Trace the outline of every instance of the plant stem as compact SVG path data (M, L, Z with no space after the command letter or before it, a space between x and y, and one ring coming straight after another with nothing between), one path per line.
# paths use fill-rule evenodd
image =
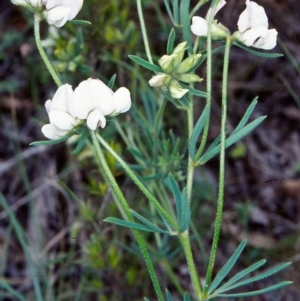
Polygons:
M130 222L134 222L134 219L131 213L130 208L121 190L109 168L105 159L104 155L94 131L90 131L91 135L96 151L99 161L102 166L107 178L111 185L115 194L119 200ZM164 299L154 268L149 254L147 248L146 243L144 239L137 230L133 229L136 238L140 249L144 259L151 279L156 293L159 301L164 301Z
M216 255L220 233L222 220L223 206L224 196L225 174L225 154L226 132L226 125L227 103L227 94L228 76L230 49L232 42L231 37L227 37L226 42L224 57L223 73L222 92L222 106L221 129L221 139L220 160L219 183L218 201L217 208L216 221L214 234L211 252L209 262L208 268L206 276L205 293L206 293L211 282L212 274Z
M195 14L206 2L211 1L209 0L200 0L196 6L194 8L190 14L190 18L192 18Z
M166 211L160 204L158 201L141 181L138 177L130 168L124 160L112 149L100 135L96 135L99 142L103 145L105 149L107 149L120 164L124 169L128 175L133 181L137 186L145 195L154 206L161 215L172 225L174 229L178 230L178 226L176 222L172 219Z
M141 0L137 0L137 7L140 24L141 25L142 35L144 43L146 54L149 62L152 63L154 63L153 62L150 50L149 43L147 35L147 31L146 30L144 18L142 9Z
M183 232L185 233L181 233L179 237L184 250L187 261L188 266L192 282L196 295L196 300L201 300L202 292L200 283L195 265L191 248L189 235L188 231Z
M209 109L209 112L211 109L211 105L212 83L212 38L211 33L212 25L214 18L216 8L220 0L217 0L213 2L211 7L212 9L208 23L207 47L207 67L206 88L207 96L206 101L206 105ZM206 145L208 135L210 120L210 112L209 114L204 129L199 149L196 154L195 159L195 161L198 161L203 152L204 149Z
M40 54L46 66L54 81L58 87L62 85L62 84L54 69L47 56L43 48L41 43L40 30L40 20L39 16L35 15L34 20L34 31L36 44Z

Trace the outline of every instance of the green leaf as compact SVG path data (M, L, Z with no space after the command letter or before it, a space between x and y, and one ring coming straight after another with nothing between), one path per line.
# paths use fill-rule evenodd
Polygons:
M191 94L204 98L208 97L207 96L207 93L203 91L198 90L189 86L190 85L183 84L185 83L180 82L180 85L184 88L188 89Z
M135 211L134 210L130 210L133 216L147 226L152 229L156 230L157 233L169 234L169 232L162 229L157 226L139 214Z
M173 23L174 23L175 20L173 15L171 9L169 2L169 0L164 0L165 6L168 14Z
M144 301L150 301L148 298L144 297Z
M267 260L263 259L254 264L238 273L227 282L217 289L217 292L220 293L226 292L228 289L228 287L235 283L242 278L246 276L257 269L262 266L267 262L265 261Z
M188 293L185 293L184 296L184 301L190 301L190 297Z
M163 71L160 67L150 63L147 61L139 57L133 55L129 55L129 58L138 64L145 68L150 70L154 72L158 72L162 73Z
M87 133L83 133L80 137L77 144L76 148L71 152L72 155L76 155L82 150L85 145L85 142L87 137Z
M0 287L6 290L11 296L12 298L12 296L16 298L21 301L26 301L26 300L23 296L7 283L1 280L0 281Z
M236 41L235 40L233 44L246 51L252 54L260 57L269 58L276 58L281 57L284 55L282 54L276 53L272 53L256 51L241 44Z
M182 191L181 196L181 208L182 208L180 220L179 225L179 229L181 233L185 231L189 228L190 220L191 217L190 204L188 199L187 188L186 188Z
M176 35L174 28L172 28L170 33L169 36L167 44L167 55L171 55L173 51L174 45L174 43Z
M62 138L55 140L36 141L29 144L30 145L34 146L41 145L52 145L60 143L65 141L74 134L72 133L68 134L67 135L62 137Z
M237 132L243 128L248 121L250 117L258 102L258 100L257 102L258 97L255 97L255 98L251 103L244 115L237 127L234 130L232 134L236 133Z
M194 160L195 159L196 151L196 144L203 129L209 116L210 111L208 106L206 106L203 111L196 124L192 132L189 142L189 153L190 157Z
M180 10L180 14L181 22L183 33L183 40L186 41L187 41L188 51L190 53L192 53L192 43L191 36L190 23L189 10L190 4L190 0L181 0Z
M257 295L264 294L284 287L293 283L290 281L284 281L275 285L259 290L249 292L232 294L222 294L218 295L218 297L222 297L235 298L245 297Z
M116 74L114 74L111 78L108 84L108 86L111 90L112 89L115 82L116 76Z
M226 289L226 291L246 285L260 280L269 277L274 274L277 273L282 270L289 266L292 263L288 262L280 265L274 268L264 272L255 276L242 281L236 283L230 286Z
M88 21L84 20L71 20L67 22L77 25L92 25L92 23Z
M255 120L250 123L242 129L236 133L232 134L229 138L226 139L226 143L225 147L227 148L243 138L257 127L266 117L267 116L261 116ZM208 151L202 156L198 162L204 164L202 163L206 162L212 158L220 152L220 145L219 145Z
M228 274L231 270L234 265L244 249L246 245L246 240L243 240L233 254L226 263L221 269L216 276L210 286L208 292L210 294L215 290L222 281Z
M173 298L169 291L166 289L166 291L167 301L173 301Z
M157 230L158 227L153 228L153 227L148 226L132 222L126 221L117 218L111 217L109 217L103 220L106 222L108 222L116 224L120 226L138 230L143 231L150 232L166 234L164 233L167 232L162 230L162 232Z
M175 201L176 206L177 218L179 227L180 227L181 221L182 212L183 208L182 207L181 194L177 184L172 174L169 174L168 178L169 180L170 187L172 191Z

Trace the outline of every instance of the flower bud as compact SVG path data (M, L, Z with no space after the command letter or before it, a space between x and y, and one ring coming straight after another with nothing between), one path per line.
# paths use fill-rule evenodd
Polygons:
M189 90L187 89L182 88L177 80L173 80L170 85L169 87L169 91L172 97L176 99L178 99L182 98L185 94L189 92Z
M185 42L187 41L183 42L179 44L174 48L173 53L174 54L176 55L175 62L174 60L174 65L176 66L180 63L181 63L182 60L186 49L187 49L187 42Z
M177 73L185 73L189 71L191 69L198 63L199 59L201 56L201 54L195 54L197 55L192 55L187 58L178 65L176 69Z
M174 62L176 57L177 56L173 54L171 55L165 55L160 58L158 62L159 66L160 65L164 72L168 73L172 73L174 70Z
M170 77L168 75L164 74L159 74L157 75L156 75L149 80L149 82L148 82L151 87L158 87L165 86L168 82L170 79Z
M203 79L198 76L199 75L193 74L182 74L181 76L180 74L179 80L185 83L188 83L201 82Z

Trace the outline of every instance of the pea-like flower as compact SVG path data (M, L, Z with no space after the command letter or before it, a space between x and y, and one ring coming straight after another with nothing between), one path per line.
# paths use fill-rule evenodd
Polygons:
M69 20L70 20L74 19L82 7L83 3L83 0L42 0L42 3L45 5L46 9L45 15L48 23L51 25L55 25L57 27L61 27Z
M208 32L208 22L211 15L211 9L208 10L205 20L203 17L195 16L192 19L191 31L196 35L199 36L207 36ZM219 25L214 19L212 26L212 33L213 37L214 35L218 37L226 35L228 30L224 26L219 23ZM216 8L214 16L215 16L220 9L226 4L226 0L221 0Z
M277 33L276 29L268 29L268 19L265 11L263 7L252 1L246 0L246 8L241 14L238 21L238 26L239 32L235 35L239 41L248 46L268 50L273 49L276 45L277 37Z
M78 87L73 91L71 86L66 84L59 87L52 100L48 100L45 105L49 117L50 123L43 126L42 128L42 132L46 138L53 140L61 138L72 131L76 128L86 124L89 129L94 130L99 126L104 128L106 124L106 120L105 116L115 116L129 110L131 106L131 99L129 90L124 87L119 88L115 93L99 79L91 79L91 78L80 83Z
M80 121L76 116L75 112L74 103L74 95L71 85L65 84L58 88L52 100L48 100L45 104L46 109L49 117L50 123L43 126L42 128L42 132L46 138L53 140L58 139L64 136L76 126Z

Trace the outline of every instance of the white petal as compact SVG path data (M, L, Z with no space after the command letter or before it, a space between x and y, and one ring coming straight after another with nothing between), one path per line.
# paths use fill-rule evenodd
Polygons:
M154 76L148 81L148 82L151 87L160 87L164 85L164 81L166 77L166 74L159 74Z
M57 27L61 27L67 22L71 9L70 7L62 6L57 6L48 11L47 10L46 17L48 24L53 25Z
M208 25L206 20L200 17L196 16L195 15L192 19L192 23L191 28L192 33L198 36L207 36L208 29Z
M87 126L92 130L97 130L95 129L99 126L102 128L104 128L106 124L106 120L104 116L102 114L98 109L95 109L95 110L91 112L87 118Z
M267 16L263 7L259 5L255 2L247 0L246 3L246 8L241 14L238 21L238 27L239 31L243 33L244 32L248 29L253 28L258 26L262 26L266 28L267 30L268 26L268 20Z
M61 130L63 130L68 131L74 128L75 125L76 127L77 122L74 117L67 113L59 111L51 111L49 114L50 123L54 126Z
M69 7L70 9L70 11L68 15L68 20L72 20L78 13L82 7L83 3L83 0L43 0L44 5L46 5L46 8L49 10L60 6Z
M276 46L277 42L277 37L278 33L275 28L270 30L268 30L268 34L267 37L263 38L261 38L255 43L254 43L253 47L254 47L267 50L273 49Z
M58 135L58 134L54 126L50 124L47 124L43 126L41 130L44 136L49 139L52 140L58 139L62 136Z
M113 97L114 107L115 109L114 114L117 114L126 112L130 109L131 105L131 101L130 92L127 88L123 87L121 87L114 93Z
M255 43L261 38L266 38L268 34L268 30L264 27L263 26L259 26L259 27L252 28L241 34L240 38L241 42L245 44L247 46L254 46Z
M217 13L218 13L218 12L226 3L226 1L225 0L221 0L218 5L215 11L214 17ZM211 8L210 8L207 13L206 18L207 22L209 20L211 13Z
M50 99L45 102L45 107L48 114L49 114L49 113L51 109L51 100Z
M70 113L73 117L74 115L74 109L72 108L74 99L72 98L74 97L73 92L71 85L67 84L63 84L65 85L60 86L53 97L52 101L51 102L51 106L49 107L49 111L55 110L56 111L60 111Z

